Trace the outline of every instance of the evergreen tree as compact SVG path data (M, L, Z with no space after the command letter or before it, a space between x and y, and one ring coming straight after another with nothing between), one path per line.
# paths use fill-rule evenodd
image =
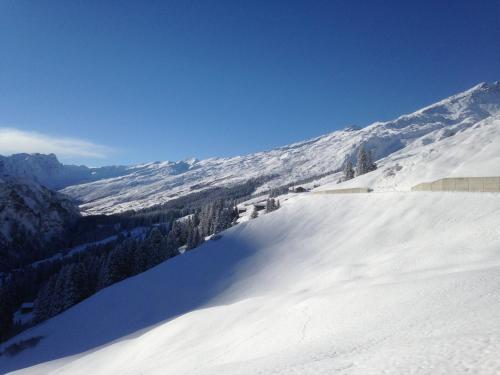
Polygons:
M178 251L177 252L178 247L170 247L170 244L168 235L168 233L166 237L165 235L160 245L160 252L164 255L164 259L168 259L176 255L177 255Z
M371 151L367 152L366 152L364 144L361 144L358 150L356 169L355 173L357 177L358 176L359 176L374 170L377 168L376 164L373 162L372 155Z
M198 228L194 226L192 226L188 237L187 244L187 249L190 250L197 247L201 242L201 238L200 233Z
M150 233L146 242L146 254L148 258L148 263L147 261L148 268L156 265L160 263L166 259L166 254L163 253L161 246L164 237L161 232L159 228L155 227Z
M104 255L100 260L101 260L99 270L97 282L97 290L100 290L112 284L112 280L110 275L110 271L109 262L110 258L108 254L108 256Z
M346 181L354 178L355 173L353 167L352 162L348 156L347 155L344 162L343 173L343 181Z
M14 309L12 303L13 299L9 292L10 292L9 287L3 287L0 291L0 340L6 339L11 330L13 326L13 319Z
M196 236L197 228L196 229L191 221L189 223L189 229L186 246L189 251L197 246L197 240Z
M364 144L361 144L358 150L356 168L355 175L358 176L362 175L368 172L368 165L367 154L365 150Z
M168 233L166 241L166 246L169 251L169 253L177 254L178 253L178 249L181 245L180 241L179 240L179 232L174 228L175 224L172 228L172 230Z
M48 319L51 315L51 297L54 286L55 279L53 276L40 290L35 301L34 313L35 315L35 320L39 322Z
M60 271L59 276L61 279L62 289L62 294L59 296L54 296L54 298L60 298L60 309L57 313L61 312L69 308L75 304L79 301L79 291L75 282L74 272L75 264L69 264Z
M376 164L373 160L373 157L372 152L370 149L367 154L367 162L368 172L370 172L377 169L377 165Z
M250 219L254 219L258 217L259 213L258 215L258 211L256 207L254 206L253 210L250 216Z
M268 198L266 202L266 211L267 213L270 212L277 210L278 208L279 207L274 198Z

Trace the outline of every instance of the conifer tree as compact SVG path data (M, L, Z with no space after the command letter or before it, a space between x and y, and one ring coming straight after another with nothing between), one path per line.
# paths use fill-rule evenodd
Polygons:
M356 177L364 174L368 172L368 161L367 154L365 150L364 144L361 144L358 150L356 168L355 173Z
M354 174L355 174L353 167L352 162L348 156L347 155L344 162L343 173L343 181L346 181L354 178Z
M376 164L373 160L373 157L372 152L370 149L367 154L367 162L368 172L370 172L377 169L377 165Z
M361 144L358 150L357 161L355 175L358 176L367 173L376 169L377 167L375 163L373 162L372 155L371 151L367 152L366 152L364 144Z
M275 199L273 198L269 198L271 199L267 199L266 204L266 212L270 212L275 211L278 207Z

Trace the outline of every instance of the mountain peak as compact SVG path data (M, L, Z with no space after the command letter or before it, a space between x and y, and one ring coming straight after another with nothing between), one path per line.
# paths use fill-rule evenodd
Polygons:
M462 93L462 94L473 93L482 91L499 90L500 88L500 81L495 81L491 83L483 82L482 82L476 85Z

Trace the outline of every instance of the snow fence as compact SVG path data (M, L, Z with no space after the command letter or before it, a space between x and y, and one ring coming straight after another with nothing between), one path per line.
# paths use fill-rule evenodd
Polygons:
M363 193L367 193L371 192L371 189L365 187L361 187L359 188L352 188L336 189L319 191L312 192L315 194L342 194Z
M423 183L413 186L411 190L414 191L447 191L470 192L500 192L500 177L461 177L457 178L445 178L437 180L433 182Z

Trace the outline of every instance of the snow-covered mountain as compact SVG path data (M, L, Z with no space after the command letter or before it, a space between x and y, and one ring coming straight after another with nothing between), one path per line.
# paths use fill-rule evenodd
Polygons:
M28 347L13 356L0 355L0 373L17 370L21 374L252 374L494 374L500 372L500 327L497 320L500 307L500 206L499 193L409 192L410 187L419 182L450 176L500 176L500 84L489 85L484 84L392 122L376 123L362 130L346 130L265 153L236 158L174 163L157 163L140 166L129 175L107 181L124 187L132 175L138 178L135 182L148 181L161 171L167 184L197 173L209 182L208 169L215 179L241 162L253 160L269 167L260 173L250 164L230 181L280 170L285 163L300 176L306 176L305 165L317 170L355 151L360 142L366 142L377 151L379 169L338 185L336 173L313 182L318 190L349 186L372 186L375 193L346 195L290 194L282 198L282 208L236 226L222 233L217 241L209 241L146 272L110 286L64 312L0 345L0 352L13 345ZM124 191L132 198L134 189L141 195L141 183ZM163 191L158 177L158 192L142 199L141 204ZM70 188L79 189L102 185L98 182ZM270 183L287 182L287 176L281 175Z
M81 209L87 213L110 213L147 207L168 201L177 197L212 187L233 185L255 177L266 176L274 176L260 190L335 171L341 166L347 154L354 158L357 149L362 142L372 151L375 159L382 159L396 152L416 152L421 147L432 148L431 144L444 140L472 127L480 121L500 113L500 81L492 84L482 83L462 93L450 97L413 113L388 122L377 122L363 129L346 129L313 139L265 152L228 158L213 158L199 161L195 160L176 162L157 162L131 167L121 176L68 187L62 191L81 202ZM397 174L399 168L395 168L392 173Z
M9 156L0 156L0 175L6 175L33 180L51 189L60 189L67 186L118 176L127 173L128 168L123 166L113 166L94 168L90 168L85 166L67 165L61 164L53 153L48 155L35 153L36 154L16 154Z
M34 254L35 251L40 251L43 245L50 243L62 235L79 216L79 211L76 205L67 197L51 190L31 180L8 176L2 176L0 182L0 269L23 261L42 254Z

